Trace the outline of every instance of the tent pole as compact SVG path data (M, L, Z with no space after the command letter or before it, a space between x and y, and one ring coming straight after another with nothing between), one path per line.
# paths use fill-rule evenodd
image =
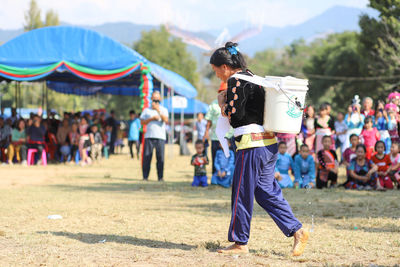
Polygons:
M18 94L17 102L18 104L18 109L16 109L17 114L19 114L21 111L21 105L22 107L21 103L22 105L21 101L22 103L21 98L21 82L18 82L18 88L17 86Z
M180 131L180 147L184 146L183 145L184 139L183 141L184 137L184 128L183 130L184 126L184 110L185 109L181 108L180 121L181 128Z
M163 101L164 97L164 84L165 83L161 82L160 91L161 89L161 103Z
M14 102L16 103L14 103L16 110L18 106L18 82L15 82L15 93Z
M42 102L41 106L42 110L42 118L43 116L44 107L45 95L45 87L44 89L45 85L45 82L43 82L42 85Z
M197 114L196 107L196 103L195 99L193 99L194 105L193 103L194 108L193 117L192 129L192 133L194 133L194 129L195 127ZM192 134L192 140L193 144L195 142L194 139L194 134ZM196 141L198 138L198 134L197 132Z
M46 117L48 120L49 116L49 112L48 97L48 89L45 83L46 95Z
M172 98L174 97L174 89L175 88L171 87L171 98L170 96L171 102L171 131L172 139L171 137L172 145L170 147L171 153L171 157L175 156L174 155L173 151L174 139L174 124L175 126L174 119L174 111L173 102Z

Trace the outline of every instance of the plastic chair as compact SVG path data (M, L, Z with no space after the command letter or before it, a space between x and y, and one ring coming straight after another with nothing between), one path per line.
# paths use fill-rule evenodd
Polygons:
M35 154L39 151L36 149L34 149L30 148L32 149L28 149L27 156L27 162L28 166L30 165L34 165ZM47 166L47 157L45 149L43 149L41 157L43 166Z

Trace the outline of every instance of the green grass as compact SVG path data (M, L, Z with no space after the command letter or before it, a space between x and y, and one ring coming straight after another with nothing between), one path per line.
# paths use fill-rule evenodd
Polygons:
M292 240L283 235L268 215L256 203L249 245L251 254L247 256L223 256L216 253L216 249L227 245L227 230L230 218L230 189L211 186L207 188L194 188L190 186L193 170L189 164L190 158L177 156L170 158L167 149L165 183L156 182L154 161L149 182L142 182L139 161L130 159L127 155L119 155L90 167L66 166L62 165L41 167L0 166L0 266L244 266L395 266L400 263L400 191L377 192L357 191L347 191L340 189L312 190L307 191L290 189L284 191L284 195L291 205L294 212L306 227L310 228L313 215L314 225L309 245L303 256L295 258L290 255ZM60 220L47 220L49 214L59 214L64 217Z

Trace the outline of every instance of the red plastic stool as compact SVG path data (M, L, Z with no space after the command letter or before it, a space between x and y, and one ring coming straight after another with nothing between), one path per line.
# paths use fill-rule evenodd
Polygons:
M39 151L36 149L31 149L33 148L29 149L28 148L27 159L27 164L29 165L33 165L34 163L34 155ZM43 166L47 166L47 157L45 149L44 150L43 148L41 157L42 163Z

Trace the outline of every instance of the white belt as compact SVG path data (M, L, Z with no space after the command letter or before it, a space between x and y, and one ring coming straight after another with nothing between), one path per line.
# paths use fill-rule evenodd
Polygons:
M234 128L234 135L235 137L240 136L245 134L256 133L261 133L265 132L264 127L260 125L256 124L251 124L243 126L236 128Z

